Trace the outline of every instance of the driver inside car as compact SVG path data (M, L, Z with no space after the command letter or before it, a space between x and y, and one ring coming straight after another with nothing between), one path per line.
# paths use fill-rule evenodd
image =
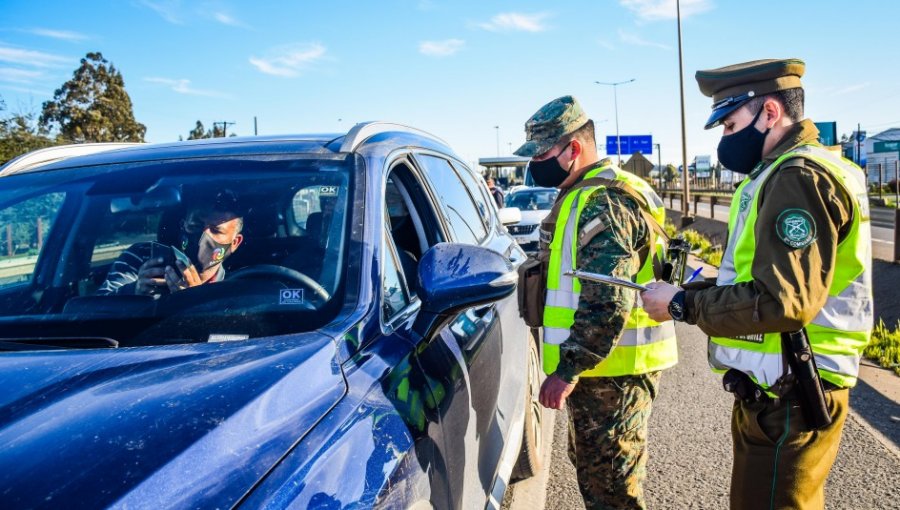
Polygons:
M214 199L199 199L188 210L180 224L180 244L170 248L159 243L143 242L135 244L124 250L112 265L106 279L97 291L97 295L127 294L157 296L200 285L222 281L226 275L222 263L241 246L243 219L238 210L236 197L231 191L224 191L216 194ZM179 256L179 251L187 256L188 261Z

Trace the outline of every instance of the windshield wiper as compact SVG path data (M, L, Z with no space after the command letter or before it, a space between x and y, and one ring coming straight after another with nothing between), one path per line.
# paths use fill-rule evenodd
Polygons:
M36 337L32 338L0 338L0 351L52 350L69 349L116 348L120 345L117 341L110 338L100 337Z

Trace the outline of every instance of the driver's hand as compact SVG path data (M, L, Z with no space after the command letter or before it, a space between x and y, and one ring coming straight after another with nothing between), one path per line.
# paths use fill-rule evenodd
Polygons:
M170 266L165 266L165 283L168 287L170 292L175 292L179 290L183 290L187 288L197 286L203 284L195 267L192 265L185 267L182 262L176 260L176 265L178 266L178 270Z
M167 283L165 276L164 258L151 258L141 265L138 272L135 290L135 295L152 295L158 293L161 287L165 287Z

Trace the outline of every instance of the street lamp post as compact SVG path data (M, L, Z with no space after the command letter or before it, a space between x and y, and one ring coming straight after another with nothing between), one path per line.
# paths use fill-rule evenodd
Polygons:
M661 164L661 151L660 144L656 142L655 146L657 150L658 158L658 172L659 188L660 190L664 189L663 186L663 172Z
M595 84L612 86L614 90L614 107L615 111L616 133L616 148L618 165L621 166L621 149L619 131L617 107L617 86L620 85L630 83L636 81L633 77L632 79L619 82L605 82L595 81Z
M676 0L677 27L678 39L679 73L681 108L682 149L683 170L682 175L683 192L682 201L682 227L692 223L693 219L690 215L689 203L690 197L686 144L686 128L685 111L684 88L683 56L682 53L682 37L680 13L680 0Z
M500 154L499 129L499 125L495 126L494 127L496 131L496 143L497 155L499 158Z

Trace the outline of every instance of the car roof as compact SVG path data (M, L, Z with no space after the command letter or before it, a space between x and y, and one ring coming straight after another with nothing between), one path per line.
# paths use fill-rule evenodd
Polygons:
M332 133L215 138L153 144L135 143L91 143L52 147L32 152L14 159L0 167L0 177L33 172L95 165L235 155L261 155L295 153L349 153L363 151L370 140L383 146L394 140L397 145L409 145L414 142L426 147L453 154L446 142L427 132L397 123L377 121L357 124L346 133Z

